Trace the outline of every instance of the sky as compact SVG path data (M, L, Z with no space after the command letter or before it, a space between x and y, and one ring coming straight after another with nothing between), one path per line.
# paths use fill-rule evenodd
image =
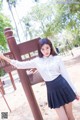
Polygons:
M17 3L16 7L19 17L23 17L27 12L31 10L32 6L33 6L37 3L33 1L35 0L19 0L17 1L21 1ZM3 10L6 15L10 15L9 8L8 10L8 5L6 1L7 0L4 0L3 3L4 3L3 6ZM38 0L41 2L39 3L44 3L48 1L49 0ZM14 10L13 8L13 11L15 14Z
M21 16L25 15L26 12L30 11L31 8L34 4L35 6L36 1L35 3L34 0L17 0L20 2L18 2L16 7L19 12L20 17ZM3 3L3 7L4 13L8 15L9 13L8 6L6 0L4 0ZM49 0L38 0L41 2L39 3L44 3L48 1Z
M20 41L22 41L22 42L25 41L26 38L25 38L25 36L24 36L24 31L22 29L21 25L19 24L19 20L28 13L27 12L29 12L31 10L32 6L34 6L36 4L36 2L34 2L34 0L18 0L19 2L17 3L16 8L17 11L15 11L15 9L13 7L12 10L13 10L13 14L14 14L15 20L16 22L18 27L18 30L20 35ZM8 8L8 4L7 4L6 0L3 1L3 11L5 15L8 16L11 19L11 21L13 21L11 14ZM40 3L44 3L47 2L48 0L39 0ZM15 24L12 22L12 25L15 26ZM16 14L16 12L18 13ZM17 15L19 15L17 16Z

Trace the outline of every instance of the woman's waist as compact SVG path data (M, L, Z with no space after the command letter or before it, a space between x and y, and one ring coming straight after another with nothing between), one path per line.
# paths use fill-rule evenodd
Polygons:
M55 74L57 75L50 76L46 76L44 79L45 82L48 82L56 80L56 78L57 78L62 74Z
M57 84L55 83L61 84L63 82L67 82L64 77L60 74L61 75L58 75L55 79L47 81L44 82L47 84L53 84L51 83Z

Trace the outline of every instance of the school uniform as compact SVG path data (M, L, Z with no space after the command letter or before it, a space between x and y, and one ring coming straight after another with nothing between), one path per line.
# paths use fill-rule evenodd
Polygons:
M46 84L47 89L47 93L48 105L50 108L59 108L59 107L69 103L70 102L71 102L76 99L76 90L74 86L70 80L68 76L67 72L63 63L60 57L56 55L56 56L51 55L48 57L43 57L41 58L37 57L29 61L25 61L21 62L16 60L11 60L11 64L19 69L35 68L37 68L38 72L40 73Z

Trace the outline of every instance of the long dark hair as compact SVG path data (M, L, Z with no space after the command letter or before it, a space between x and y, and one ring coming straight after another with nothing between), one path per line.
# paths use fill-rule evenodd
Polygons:
M38 55L39 57L43 57L43 54L41 52L41 48L44 44L48 44L50 46L51 50L50 55L54 55L53 56L57 55L57 54L53 48L51 41L47 38L42 38L44 39L40 39L38 42Z

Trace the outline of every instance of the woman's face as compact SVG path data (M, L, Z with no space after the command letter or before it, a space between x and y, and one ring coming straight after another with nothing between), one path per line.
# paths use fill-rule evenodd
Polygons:
M41 48L41 54L42 52L43 56L48 57L50 55L51 49L49 45L48 44L44 44Z

